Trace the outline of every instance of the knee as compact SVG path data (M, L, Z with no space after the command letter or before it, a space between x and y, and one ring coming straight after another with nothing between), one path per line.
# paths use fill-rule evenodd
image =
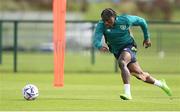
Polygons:
M120 68L123 68L128 65L127 64L125 61L126 60L120 59L119 59L118 62Z

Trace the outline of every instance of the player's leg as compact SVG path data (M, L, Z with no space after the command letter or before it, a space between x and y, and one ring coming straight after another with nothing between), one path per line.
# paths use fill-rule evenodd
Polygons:
M124 92L125 94L120 95L121 98L125 100L129 100L132 99L130 89L130 72L127 66L128 64L131 60L131 56L129 52L125 51L123 51L120 55L118 59L119 68L121 69L121 75L124 85Z
M139 62L134 62L136 63L130 63L128 66L128 68L133 75L139 79L147 83L153 84L161 88L170 96L171 96L171 91L169 87L167 85L165 81L166 80L158 80L154 78L148 73L143 71L138 63Z
M121 69L121 76L124 84L129 84L130 82L129 83L130 79L130 72L127 66L130 61L131 61L131 57L130 53L126 52L127 51L123 51L120 55L118 59L119 68Z
M132 75L141 80L148 83L153 84L154 84L155 80L152 76L149 76L151 75L147 72L144 72L141 68L138 62L133 62L135 63L130 63L128 66L128 68L132 74Z

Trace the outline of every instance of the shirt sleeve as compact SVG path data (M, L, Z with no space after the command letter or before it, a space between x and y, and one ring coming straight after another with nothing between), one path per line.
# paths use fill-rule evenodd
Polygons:
M150 38L150 35L148 31L148 26L146 20L138 16L127 15L127 17L129 21L130 25L135 26L140 26L143 32L144 36L144 40L146 40Z
M100 49L102 47L102 43L103 31L104 28L102 23L99 22L95 28L95 30L93 36L93 46L98 49Z

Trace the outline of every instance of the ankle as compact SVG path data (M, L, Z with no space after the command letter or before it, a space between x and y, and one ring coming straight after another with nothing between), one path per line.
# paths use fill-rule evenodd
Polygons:
M163 85L161 81L160 80L156 80L155 78L154 85L155 85L159 87L162 87Z

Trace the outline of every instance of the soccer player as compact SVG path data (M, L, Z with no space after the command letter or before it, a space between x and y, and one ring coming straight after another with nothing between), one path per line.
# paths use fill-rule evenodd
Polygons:
M109 51L114 55L118 62L120 70L121 70L121 75L124 85L124 94L120 94L120 98L124 100L131 100L132 98L130 88L130 75L132 75L141 80L147 83L152 84L161 88L167 95L171 96L172 94L170 89L167 84L165 80L158 80L154 78L148 73L143 71L140 66L136 59L137 46L130 31L131 26L140 26L144 35L143 47L147 48L151 46L150 36L148 30L147 24L145 20L143 18L136 16L124 14L120 15L116 15L116 13L113 9L109 8L107 8L102 11L101 16L101 20L97 24L94 35L93 40L93 46L103 52L107 52ZM102 44L102 40L103 36L104 36L107 46L106 46Z

